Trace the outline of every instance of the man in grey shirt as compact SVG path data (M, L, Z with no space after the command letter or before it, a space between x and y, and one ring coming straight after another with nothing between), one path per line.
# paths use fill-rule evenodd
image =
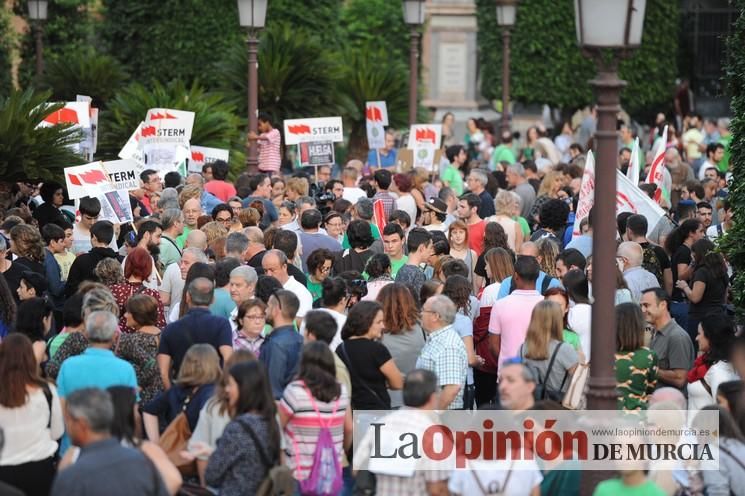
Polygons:
M658 375L657 388L672 386L686 394L687 372L692 368L695 356L693 344L686 331L681 328L672 318L669 311L670 303L669 295L660 287L648 289L642 292L641 303L641 308L647 322L654 327L654 333L649 347L658 355Z
M521 202L521 217L528 219L536 197L536 192L527 180L525 176L525 170L522 164L518 162L509 166L506 172L506 176L509 186L520 196Z

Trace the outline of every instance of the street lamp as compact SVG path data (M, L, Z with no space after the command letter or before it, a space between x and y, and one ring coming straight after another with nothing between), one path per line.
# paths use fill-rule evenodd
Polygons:
M501 125L502 131L509 131L510 127L509 110L509 106L510 60L510 41L511 31L516 21L517 4L519 0L496 0L497 23L502 29L503 49L502 88L502 121Z
M615 326L616 256L616 223L615 219L616 195L617 115L620 110L620 91L627 83L618 77L618 65L620 58L629 54L630 50L640 46L647 0L575 0L575 11L578 43L585 53L593 57L598 68L598 76L589 82L596 92L598 124L595 135L597 146L593 216L593 292L591 356L588 402L589 409L615 410L617 400L614 353L616 348Z
M43 70L43 23L48 17L48 0L28 0L28 5L29 19L33 21L35 41L36 61L36 74L37 82L41 81Z
M241 26L247 28L248 34L247 40L248 52L248 132L257 132L258 82L258 31L264 27L268 0L238 0L239 20ZM258 167L257 141L248 139L247 144L246 166L249 173L257 172Z
M418 46L420 35L419 28L424 22L424 4L425 0L404 0L403 5L405 23L409 25L410 29L410 69L409 92L409 125L416 124L417 114L417 92L418 60L419 55L418 50Z

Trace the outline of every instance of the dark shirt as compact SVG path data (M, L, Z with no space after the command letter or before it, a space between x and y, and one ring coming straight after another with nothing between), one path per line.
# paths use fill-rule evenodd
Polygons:
M367 410L385 410L390 409L390 399L387 389L385 375L380 371L380 367L392 358L388 349L381 343L364 338L345 340L335 351L345 364L350 373L352 384L352 405L354 409Z
M254 255L250 260L248 260L247 264L257 270L258 275L263 273L262 263L264 255L268 252L264 250Z
M62 310L64 303L65 282L61 278L61 269L53 254L47 249L45 249L45 260L44 264L45 270L45 276L47 281L50 298L56 310Z
M176 375L179 370L184 356L189 348L194 344L206 343L212 345L218 353L220 346L232 346L232 333L229 321L223 317L212 315L209 308L191 308L182 318L166 326L162 332L158 353L171 356L172 362L172 369Z
M364 272L367 262L375 253L374 251L369 249L358 253L353 249L349 249L337 253L334 261L333 268L334 274L337 275L347 271L355 271L360 273Z
M274 397L279 400L282 396L285 388L294 378L297 372L304 338L291 326L282 326L274 329L265 340L260 349L259 360L265 365Z
M707 314L721 312L726 300L726 295L728 284L728 280L725 273L716 278L706 266L696 268L690 286L693 287L696 282L701 282L705 284L705 288L702 299L699 303L695 303L691 302L689 309L689 315L699 320L705 317Z
M69 223L67 218L60 209L55 206L50 202L45 202L34 210L33 215L34 219L36 219L38 223L38 229L40 230L48 223L56 222L60 224Z
M94 247L88 252L77 257L70 268L65 288L65 296L68 297L73 295L77 290L79 285L85 281L97 281L98 279L94 272L97 264L102 260L108 258L114 258L120 261L124 260L115 251L108 247Z
M195 429L199 418L200 411L205 404L214 394L214 384L207 384L199 387L196 392L192 392L192 388L182 386L176 384L167 391L162 392L152 400L143 406L143 411L159 417L161 420L161 429L167 427L183 409L184 403L191 394L191 398L185 411L192 433Z
M490 193L486 189L479 194L481 201L481 205L478 210L478 216L483 219L485 219L496 214L495 207L495 203L494 199Z
M24 271L31 271L45 276L45 269L44 265L24 257L19 257L12 261L11 267L3 274L10 290L17 303L20 302L19 296L17 291L20 285L21 278Z
M406 264L398 270L395 280L395 282L406 285L411 290L413 295L419 295L423 286L427 279L422 269L417 266L409 264Z
M691 249L687 245L683 244L674 252L671 262L672 278L674 287L672 295L672 300L677 302L686 301L685 293L674 285L678 279L678 264L682 264L689 265L692 259Z
M108 496L130 496L135 494L157 496L168 496L168 492L155 466L138 450L122 446L114 437L93 443L82 448L76 462L65 470L58 472L51 491L52 496L98 496L104 494Z

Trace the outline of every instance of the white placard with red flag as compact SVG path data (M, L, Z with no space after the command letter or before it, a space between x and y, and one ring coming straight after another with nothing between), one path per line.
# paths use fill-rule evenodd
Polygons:
M284 140L286 145L296 145L302 142L320 142L324 141L339 142L343 142L343 126L341 117L323 117L319 118L315 118L293 119L284 121Z
M639 138L637 137L634 142L631 153L630 163L627 172L627 177L635 186L638 185L639 178L641 173L640 155L639 146Z
M388 126L389 124L388 120L387 105L385 101L367 101L366 104L366 121L379 122L384 126Z
M581 235L581 224L582 220L589 216L589 212L594 204L595 174L595 165L594 156L591 150L587 152L584 172L583 173L577 207L575 214L575 220L572 235L573 238Z
M655 149L654 157L646 182L650 184L654 184L658 187L655 193L655 201L659 203L663 195L667 196L668 192L663 191L664 187L664 159L666 148L668 131L668 127L665 125L661 138L657 141L657 145Z
M78 199L86 196L97 197L111 191L115 190L114 186L110 181L108 175L103 167L102 162L98 161L83 165L65 168L64 172L69 199Z
M63 108L53 112L49 113L39 125L39 127L50 127L55 125L68 123L73 124L85 129L91 127L90 110L90 102L66 102Z
M190 146L190 155L188 167L188 172L201 172L203 164L211 163L220 160L227 162L229 162L229 150L198 146Z
M439 124L415 124L410 127L409 139L407 147L413 151L414 159L413 166L429 169L434 169L434 158L436 150L439 149L441 142L441 130L442 126Z
M162 174L181 169L185 172L185 161L190 154L189 145L193 128L195 114L193 112L170 109L157 108L148 110L144 124L141 130L140 146L144 153L144 160L147 168L153 169Z
M122 190L127 191L136 189L140 187L139 170L139 166L136 161L129 159L124 160L108 161L102 164L116 190Z
M373 102L366 102L366 126L368 145L370 150L380 149L385 147L385 131L384 126L388 126L388 118L386 101L375 101Z

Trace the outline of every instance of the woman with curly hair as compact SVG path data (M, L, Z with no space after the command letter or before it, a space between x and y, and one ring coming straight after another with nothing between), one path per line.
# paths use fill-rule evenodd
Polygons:
M487 252L494 248L502 248L511 251L508 241L507 235L501 225L495 222L488 222L485 228L484 237L484 250L477 260L474 271L475 275L473 279L474 292L478 293L483 286L491 284L493 281L488 278L486 271L486 264L485 257Z
M363 298L363 300L375 301L379 293L384 286L393 283L391 276L391 266L390 259L385 253L377 253L371 257L367 262L365 270L368 276L367 288L368 292Z
M377 301L382 307L384 318L384 330L381 342L389 351L396 365L402 374L406 374L415 368L416 361L425 343L424 335L419 323L419 314L418 307L409 289L403 284L392 282L381 289L377 296ZM401 391L394 391L389 389L392 407L399 407L403 405L403 399Z
M96 266L94 272L100 283L108 287L111 287L117 284L124 283L125 281L123 273L122 264L115 258L103 258Z
M10 230L10 248L13 254L17 257L12 262L10 269L3 272L12 295L17 295L17 293L23 271L32 271L46 277L44 264L45 256L45 247L40 232L35 227L25 224L18 224Z
M541 238L536 243L536 247L538 251L538 255L537 259L539 263L541 270L549 276L553 277L557 277L556 270L556 258L560 251L560 245L550 238Z
M475 397L474 372L472 367L479 367L485 363L484 359L475 353L473 335L473 323L470 317L471 311L471 289L470 284L465 277L458 275L449 276L445 284L442 293L453 301L457 310L453 327L463 341L467 352L469 365L468 369L464 394L464 409L469 410L473 408Z
M538 191L537 196L529 215L528 221L532 223L538 222L541 211L541 207L547 202L552 199L558 199L559 192L564 185L564 180L563 175L560 171L550 170L544 176L542 180Z

